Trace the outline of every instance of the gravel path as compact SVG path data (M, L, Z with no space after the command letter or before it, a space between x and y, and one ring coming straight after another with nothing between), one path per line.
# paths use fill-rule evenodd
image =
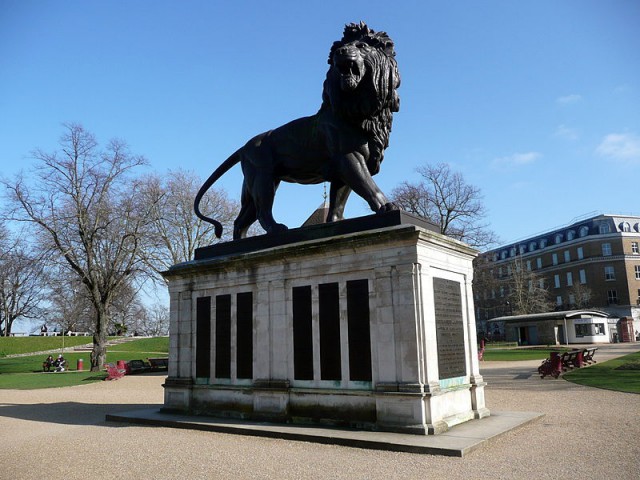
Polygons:
M402 479L559 479L563 478L636 479L640 477L640 395L614 392L574 385L563 380L541 379L533 374L539 362L484 362L480 368L489 385L485 391L489 409L544 412L545 416L539 421L505 435L462 458L454 458L358 449L273 439L154 427L142 427L104 422L105 414L162 404L164 375L129 376L117 381L95 383L81 386L27 391L0 390L0 480L69 480L99 477L103 479ZM640 349L640 345L618 344L600 348L595 358L599 361Z

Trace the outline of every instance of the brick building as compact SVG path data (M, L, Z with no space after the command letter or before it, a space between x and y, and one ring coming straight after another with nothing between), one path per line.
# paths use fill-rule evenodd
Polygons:
M513 310L514 278L518 276L526 280L519 272L530 272L527 289L537 288L547 290L549 303L547 310L597 309L617 318L629 317L634 319L634 329L640 331L640 217L603 214L583 219L562 227L493 249L478 256L474 265L474 293L478 331L489 332L486 321L493 318L518 314L543 313L539 311L518 312Z

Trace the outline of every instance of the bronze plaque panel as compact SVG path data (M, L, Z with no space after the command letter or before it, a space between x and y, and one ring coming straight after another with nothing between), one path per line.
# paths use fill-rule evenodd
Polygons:
M440 379L458 377L466 375L464 328L462 309L462 301L459 282L441 278L433 278L436 329L437 333L437 344L439 375Z

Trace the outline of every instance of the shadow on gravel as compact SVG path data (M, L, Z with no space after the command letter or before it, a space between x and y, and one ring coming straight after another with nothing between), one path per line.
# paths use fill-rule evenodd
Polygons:
M31 421L71 425L95 425L106 424L105 419L106 414L142 409L160 409L162 405L158 404L94 404L71 402L63 402L59 403L35 404L28 405L0 403L0 417L6 417Z

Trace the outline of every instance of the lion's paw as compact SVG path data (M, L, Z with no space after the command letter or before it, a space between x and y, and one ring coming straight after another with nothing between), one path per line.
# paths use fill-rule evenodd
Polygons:
M272 234L276 234L285 232L289 229L286 225L278 223L276 223L269 229L268 233Z
M400 210L400 208L396 204L392 202L389 202L380 207L380 208L377 213L384 213L392 211Z

